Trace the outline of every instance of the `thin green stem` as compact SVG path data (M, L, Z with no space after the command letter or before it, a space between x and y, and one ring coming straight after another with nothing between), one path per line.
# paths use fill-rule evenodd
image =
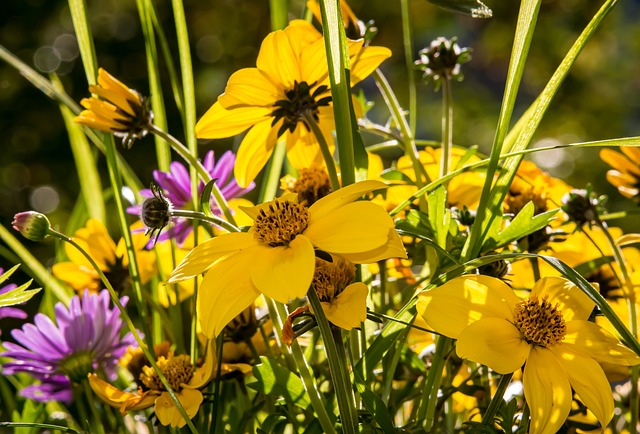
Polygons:
M191 167L195 169L201 180L206 184L212 181L212 177L200 161L180 142L176 138L160 129L154 125L150 130L153 134L157 135L165 140L171 145L172 149L178 153ZM227 202L218 186L214 182L212 193L225 218L233 225L236 224Z
M319 144L326 166L332 188L335 191L340 188L340 182L338 177L334 159L329 147L319 126L309 111L304 111L304 118L306 123L311 129Z
M438 393L442 379L443 371L449 346L452 341L449 337L439 336L437 340L431 366L429 370L423 392L422 399L416 417L417 421L422 421L424 429L429 433L433 429L435 408L438 400Z
M180 217L192 219L202 221L217 226L230 232L240 232L240 229L225 220L215 216L208 216L203 213L197 211L187 210L174 210L170 213L172 217Z
M91 256L79 245L71 238L63 234L52 229L49 229L48 234L72 245L84 256L98 274L101 280L110 294L112 300L118 309L122 318L126 324L141 349L163 385L183 417L187 422L187 424L193 434L199 434L185 410L177 396L171 387L164 374L157 364L154 356L147 345L146 345L121 302L115 290L101 269Z
M211 433L217 433L217 423L220 417L220 404L222 400L220 399L221 381L222 362L223 356L224 338L223 334L220 334L217 339L216 343L218 352L217 355L216 378L215 379L213 409Z
M404 51L405 55L405 60L407 71L409 98L409 128L413 137L415 137L417 118L416 114L417 110L416 84L413 51L410 14L408 0L401 0L401 9Z
M441 80L442 84L442 127L441 160L440 177L446 176L450 170L450 158L452 151L453 144L452 131L453 114L452 93L452 87L451 78L447 75Z
M340 348L335 340L329 323L326 317L321 303L314 289L310 288L307 294L307 297L315 315L321 335L323 339L335 391L344 432L348 434L354 434L358 432L358 422L355 404L355 399L346 364L344 352L344 348ZM342 349L342 355L338 352ZM342 338L340 342L342 345Z
M101 419L96 407L94 404L94 396L93 392L90 387L88 380L84 378L81 382L86 401L85 401L89 406L92 417L92 422L91 427L94 428L97 434L105 434L104 428L101 422Z
M275 146L271 157L267 165L263 176L263 180L260 184L260 192L258 198L258 203L264 203L267 197L271 199L276 195L283 166L286 153L286 140L279 140Z
M502 376L498 385L496 392L484 414L482 420L483 425L488 427L492 427L494 422L495 417L499 409L503 402L504 394L511 381L513 373L509 373Z
M541 279L541 275L538 260L538 258L532 258L528 258L531 264L534 280L534 282L536 282Z

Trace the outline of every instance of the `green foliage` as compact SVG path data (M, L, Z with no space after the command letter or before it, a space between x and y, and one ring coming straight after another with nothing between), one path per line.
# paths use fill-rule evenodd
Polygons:
M262 356L260 359L261 363L253 367L254 378L247 379L247 386L266 395L270 395L278 397L283 397L286 401L296 405L302 408L307 408L310 404L309 398L299 377L289 370L279 364L275 360Z

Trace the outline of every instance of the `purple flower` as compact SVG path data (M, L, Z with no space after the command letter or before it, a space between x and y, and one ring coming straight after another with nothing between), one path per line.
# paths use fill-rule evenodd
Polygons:
M25 324L21 330L12 330L12 336L20 345L7 342L3 344L7 350L1 356L15 359L3 365L3 375L27 373L41 382L22 389L19 394L28 398L39 401L55 401L72 402L72 382L78 382L87 378L87 374L100 369L111 379L115 379L117 364L129 346L136 344L131 332L121 338L122 321L117 308L109 309L110 299L108 291L104 290L98 294L92 294L86 289L81 299L77 296L73 297L68 308L58 302L55 307L55 314L57 325L47 316L40 313L35 316L33 324ZM127 297L123 297L121 301L123 305L127 303Z
M27 313L21 309L12 307L0 307L0 320L4 318L12 318L23 319L27 318ZM14 284L10 284L6 286L1 288L0 289L0 295L12 290L18 286ZM4 273L4 269L0 268L0 277ZM2 334L2 330L0 328L0 335Z
M153 172L154 179L164 191L166 196L172 204L175 209L193 209L191 183L188 169L182 164L178 162L172 162L168 173L157 170ZM230 151L225 152L216 164L213 150L205 155L203 165L217 184L223 196L228 200L242 196L253 189L256 184L252 183L246 188L239 187L232 175L235 162L235 155ZM171 238L175 239L178 245L182 245L193 229L191 222L183 218L173 218L174 225L168 231L164 232L158 237L158 241L163 241ZM141 204L127 208L127 213L140 215ZM154 196L150 189L144 189L140 191L141 197L150 198ZM212 199L211 203L213 212L220 215L220 211ZM197 192L202 193L204 187L204 183L200 182Z

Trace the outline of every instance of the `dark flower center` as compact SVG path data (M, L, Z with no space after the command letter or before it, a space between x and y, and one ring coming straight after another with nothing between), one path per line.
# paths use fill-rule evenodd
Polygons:
M117 256L115 263L109 264L109 269L106 271L104 273L107 279L112 285L116 292L119 294L123 293L129 286L131 281L130 280L129 269L123 263L123 256ZM98 277L99 283L97 284L102 285L102 282Z
M567 328L562 313L558 308L558 305L552 306L546 295L541 301L536 295L517 304L514 314L514 323L528 343L532 344L536 344L543 347L548 347L564 339Z
M266 208L261 209L255 220L254 228L255 230L255 239L259 242L268 245L269 247L288 246L290 242L294 240L297 235L301 234L307 229L310 216L309 211L304 205L288 201L277 201L272 203Z
M298 202L307 206L308 207L314 204L319 199L329 194L332 190L327 172L323 169L315 168L303 168L299 170L299 177L293 184L289 186L288 190L298 194Z
M288 130L292 133L296 128L298 123L302 122L306 129L310 132L310 126L305 119L305 115L310 115L318 123L319 106L328 106L331 101L331 96L320 96L329 90L326 85L319 86L312 92L311 90L316 83L309 85L306 81L299 82L295 82L292 90L285 92L286 99L278 100L275 104L275 108L272 114L273 118L272 127L281 119L283 119L283 123L278 132L278 138Z
M195 368L191 363L189 356L185 355L174 356L170 354L166 357L162 356L158 358L157 365L171 387L175 391L180 391L183 384L187 384L192 379ZM144 366L140 379L145 386L152 390L165 390L164 386L160 380L156 371L150 366Z

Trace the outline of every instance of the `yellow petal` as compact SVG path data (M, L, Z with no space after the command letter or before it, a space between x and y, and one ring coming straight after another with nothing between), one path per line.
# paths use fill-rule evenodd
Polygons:
M362 49L358 55L352 59L351 72L351 86L354 86L368 76L379 67L382 62L390 57L392 53L387 47L369 46Z
M234 170L236 181L240 187L246 188L255 179L270 157L277 140L278 125L271 127L272 118L267 118L252 127L243 140L238 150Z
M100 285L98 282L99 278L98 274L91 269L88 269L71 262L56 263L52 267L52 271L54 276L70 285L74 290L81 291L86 288L92 291L98 291Z
M299 235L286 247L260 247L256 249L256 260L248 269L253 283L257 289L269 297L282 303L286 303L293 299L305 296L312 282L315 266L315 255L313 246L310 240L304 235Z
M326 302L322 302L323 309L328 320L335 325L343 329L348 330L358 327L366 320L366 300L368 292L367 286L361 282L357 282L348 286L330 303Z
M638 147L630 146L624 146L619 149L628 157L631 162L635 162L635 167L637 171L633 172L640 177L640 150Z
M187 422L183 417L168 392L165 392L156 399L155 406L156 415L161 424L173 427L183 427ZM203 400L203 396L200 390L185 388L176 393L179 400L190 419L196 415Z
M549 302L553 305L558 304L558 308L562 313L563 318L567 321L588 319L595 305L593 301L572 282L564 278L553 276L547 276L537 281L532 290L531 295L536 295L541 298L547 294L549 297Z
M284 30L284 31L295 54L296 58L300 58L301 54L307 47L322 38L322 34L308 21L300 19L289 21L289 25Z
M253 106L266 107L272 110L276 101L286 98L283 89L277 87L257 68L244 68L232 74L228 81L224 94L219 97L218 101L224 108L228 110L232 109L236 106Z
M198 367L193 374L189 382L185 387L199 389L203 387L213 378L215 367L217 366L216 359L216 346L215 341L209 339L209 344L206 349L205 360L202 366Z
M383 245L375 249L364 252L348 253L340 253L344 258L354 263L363 264L370 264L379 261L391 258L407 258L407 253L402 241L395 228L390 228L388 232L387 239Z
M393 222L387 213L379 206L370 202L361 201L344 205L321 219L313 219L304 233L319 248L325 251L338 254L347 253L367 252L383 246L387 240L389 229L393 228Z
M116 258L116 247L115 243L109 235L106 228L102 222L96 219L89 219L84 228L80 228L74 234L73 238L94 260L98 264L102 271L107 271L110 265L115 264ZM75 263L89 269L94 269L91 264L78 249L67 243L65 246L65 252L70 260Z
M294 83L303 81L300 74L299 61L290 43L289 39L284 31L278 30L267 35L261 45L256 64L258 69L265 73L275 85L283 87L286 91L294 88Z
M640 177L640 166L638 166L636 159L636 164L633 163L633 160L630 161L625 155L611 149L602 149L600 152L600 156L602 160L615 169L621 172L635 175Z
M354 201L363 195L374 190L383 189L387 188L386 184L380 181L372 180L366 180L349 185L334 192L315 202L309 209L311 215L310 224L317 220L321 219L335 210L345 205Z
M457 339L465 327L481 318L501 318L513 323L513 311L516 305L520 300L506 284L498 279L481 275L468 275L453 279L439 287L420 293L417 307L418 312L435 331L449 337Z
M319 167L324 166L324 162L317 139L313 133L306 130L302 123L298 123L294 131L285 133L287 144L287 157L289 161L295 168L299 169L313 167ZM326 122L321 118L318 122L332 154L335 148L334 141L331 131L326 133Z
M459 336L456 348L458 356L489 367L498 373L503 374L511 373L521 368L529 355L531 345L524 340L519 331L513 324L503 318L482 318L463 329Z
M533 346L523 373L524 395L530 408L531 414L530 434L555 434L562 425L568 416L571 408L572 396L570 383L567 373L555 355L549 349Z
M569 349L567 345L559 344L554 346L550 349L556 356L564 367L569 377L571 385L582 401L587 407L596 417L603 427L608 425L612 418L614 413L614 403L610 385L600 365L594 360L574 352Z
M89 384L91 388L101 400L111 406L125 410L135 411L144 409L150 407L155 400L155 396L145 393L139 394L121 391L108 383L102 380L95 374L89 374L88 377Z
M597 324L587 321L574 320L566 323L567 327L567 331L563 341L563 345L569 345L570 349L586 356L591 357L598 361L628 366L634 366L640 364L640 357L626 347L613 335Z
M202 332L210 339L217 337L228 323L245 309L251 305L260 294L251 281L247 270L251 269L255 260L255 256L250 254L245 256L243 252L234 256L227 261L220 261L207 272L200 285L197 303L198 316L202 327Z
M318 85L329 84L324 82L328 80L328 67L325 44L323 38L310 45L302 52L301 59L301 70L302 76L306 79L308 83L318 83Z
M196 134L198 138L208 139L223 138L236 135L244 131L251 126L271 116L272 109L263 107L239 107L231 110L227 110L217 101L203 116L196 125Z
M192 278L204 272L221 259L234 253L257 246L252 234L238 232L240 233L228 233L203 242L190 251L182 261L170 275L167 283L173 283Z

